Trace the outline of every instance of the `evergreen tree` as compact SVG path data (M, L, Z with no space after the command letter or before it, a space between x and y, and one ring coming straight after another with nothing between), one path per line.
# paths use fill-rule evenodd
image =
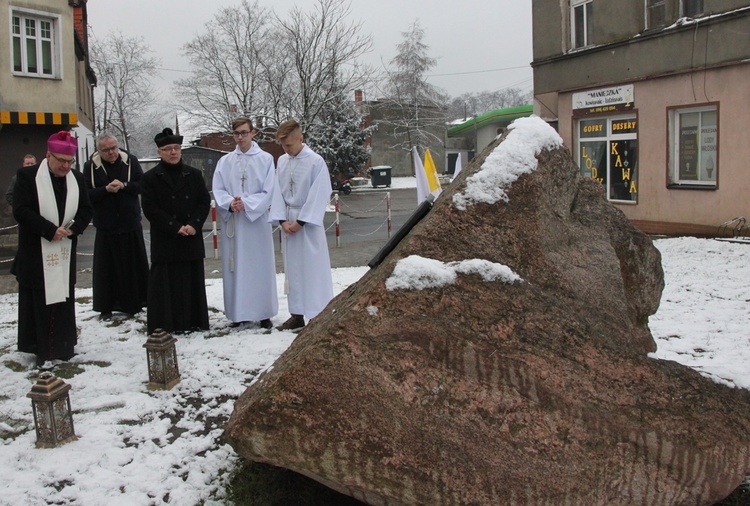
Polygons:
M317 121L306 129L305 134L306 143L315 151L324 158L332 175L340 177L349 177L351 173L358 173L370 157L370 148L366 144L372 127L362 128L363 118L356 108L353 101L347 100L340 94L341 99L336 103L329 103Z

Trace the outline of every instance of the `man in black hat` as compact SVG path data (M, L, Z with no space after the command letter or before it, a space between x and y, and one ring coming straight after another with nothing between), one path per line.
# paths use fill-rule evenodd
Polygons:
M154 138L161 161L144 175L141 181L143 213L150 222L151 248L151 264L148 286L147 325L149 334L161 328L169 332L178 332L209 328L203 260L205 256L202 228L210 210L210 198L201 171L184 164L181 159L181 146L183 138L166 128Z

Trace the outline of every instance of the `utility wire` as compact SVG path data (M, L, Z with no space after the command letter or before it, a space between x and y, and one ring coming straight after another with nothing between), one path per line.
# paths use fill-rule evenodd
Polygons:
M428 77L439 77L444 76L465 75L494 72L508 70L512 70L530 68L529 64L524 66L508 67L505 68L491 69L473 71L457 72L453 73L433 74L428 75Z

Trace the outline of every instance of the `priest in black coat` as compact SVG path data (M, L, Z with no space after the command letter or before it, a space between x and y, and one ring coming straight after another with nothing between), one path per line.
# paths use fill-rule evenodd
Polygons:
M147 320L148 333L153 333L157 328L170 332L181 332L209 328L205 283L204 265L205 249L202 234L202 227L210 210L210 198L201 171L182 163L181 150L182 136L176 135L168 127L154 137L162 161L145 174L141 181L143 213L150 222L151 248L151 267L149 277Z
M101 320L111 319L113 310L133 315L142 310L146 303L149 268L141 222L140 187L143 172L137 158L119 148L117 139L113 135L105 133L98 136L96 144L97 150L84 166L83 175L94 211L93 224L96 229L93 264L93 310L101 313Z
M73 356L77 338L74 301L77 238L86 228L92 218L92 210L81 173L72 169L77 151L77 140L65 130L52 135L48 140L46 156L40 164L18 169L13 200L13 214L19 225L19 245L11 271L16 276L19 286L18 351L36 354L38 366L49 360L68 360Z

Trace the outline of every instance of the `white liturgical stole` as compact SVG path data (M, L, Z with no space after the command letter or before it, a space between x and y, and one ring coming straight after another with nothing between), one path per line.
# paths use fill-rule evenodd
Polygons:
M47 305L64 302L69 295L69 287L72 245L71 240L66 237L59 241L48 241L45 237L40 237L41 244L45 289L45 299ZM74 218L77 210L79 197L79 188L74 176L70 171L66 176L66 184L67 188L63 219L61 223L53 187L47 160L41 162L36 175L36 185L39 203L39 211L41 216L56 225L67 223Z

